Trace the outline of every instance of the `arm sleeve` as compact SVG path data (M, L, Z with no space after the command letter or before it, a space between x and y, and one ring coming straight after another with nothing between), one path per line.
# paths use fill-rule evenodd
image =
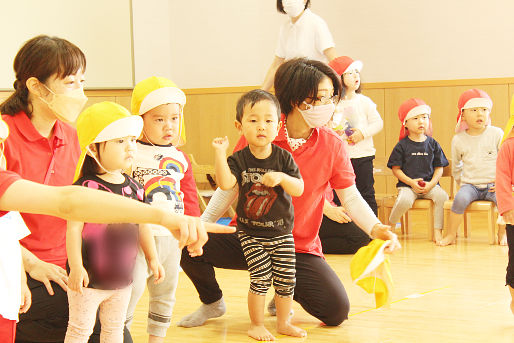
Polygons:
M283 172L290 176L295 177L301 179L302 177L300 173L299 169L291 154L287 151L283 151L283 152L285 156L285 164L283 170Z
M339 196L343 206L348 212L353 221L364 231L369 235L371 234L371 230L376 224L380 224L380 222L373 212L369 206L364 200L357 189L355 185L349 187L344 189L336 190Z
M449 163L441 147L438 142L434 140L434 154L433 167L435 168L440 167L444 167L448 166Z
M452 174L454 178L457 183L460 183L461 176L462 170L462 158L460 150L457 136L454 136L452 140L451 146L452 160Z
M9 171L4 170L0 171L0 196L2 196L9 187L16 181L21 179L21 178L17 173L10 171Z
M229 207L236 198L238 194L238 188L237 186L229 190L222 190L219 188L217 188L210 200L205 210L200 217L202 221L214 223L227 211Z
M190 160L186 154L182 152L184 156L187 161L188 167L185 174L184 173L184 178L180 182L180 188L184 196L184 214L192 216L199 217L201 213L199 206L198 198L197 193L197 188L193 173L192 166Z
M367 119L367 126L361 129L362 135L363 133L364 138L371 137L375 135L380 132L383 128L383 121L380 115L377 110L376 105L370 98L366 98L366 103L364 107L366 112L365 114Z
M400 143L397 143L390 155L389 160L388 158L387 167L391 169L392 169L393 166L397 166L401 168L403 167L403 157L404 155L403 148Z
M499 213L502 214L510 210L514 209L514 198L512 194L512 188L513 182L512 178L514 165L514 139L512 138L503 143L499 152L496 163L496 192L498 208Z

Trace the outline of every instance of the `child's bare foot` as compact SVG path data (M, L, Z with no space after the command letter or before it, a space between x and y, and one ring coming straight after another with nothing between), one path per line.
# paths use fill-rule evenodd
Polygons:
M254 325L252 323L248 331L248 335L253 338L259 341L274 341L275 337L262 325Z
M439 242L440 241L443 239L442 230L443 229L434 229L434 238L435 242Z
M451 245L456 243L456 235L448 235L435 243L439 246L444 246Z
M277 332L281 334L296 337L306 337L307 335L306 331L300 328L295 326L288 322L287 322L283 324L277 324Z

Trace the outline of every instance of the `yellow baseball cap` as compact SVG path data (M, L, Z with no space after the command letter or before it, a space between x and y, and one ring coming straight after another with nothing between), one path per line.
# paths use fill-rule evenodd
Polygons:
M184 92L172 81L163 77L159 77L153 76L141 81L134 87L131 102L131 111L133 115L142 115L154 108L161 105L173 103L179 104L180 108L180 136L177 145L178 146L184 145L186 141L185 126L183 116L183 109L186 102L186 97Z
M353 281L367 292L375 294L376 307L378 308L391 302L393 285L392 276L390 270L390 263L389 258L383 251L392 241L384 241L379 239L375 239L366 246L359 249L352 258L350 266L351 276Z
M126 108L114 102L105 101L93 105L85 109L78 118L76 127L81 150L81 154L75 171L74 182L82 176L82 169L85 157L87 153L87 147L91 144L129 136L140 137L143 127L143 121L141 117L137 116L132 116Z

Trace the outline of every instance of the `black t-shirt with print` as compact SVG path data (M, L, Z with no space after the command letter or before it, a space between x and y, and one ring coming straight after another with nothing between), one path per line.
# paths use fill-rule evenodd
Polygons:
M422 142L416 142L406 137L399 141L394 148L388 160L387 166L392 169L393 166L399 166L403 173L412 179L421 178L427 182L431 181L434 173L434 168L448 166L449 163L439 143L431 137L427 136L426 140ZM411 187L398 180L397 187Z
M267 159L259 159L253 156L248 146L228 157L228 164L232 173L236 177L239 187L239 197L236 211L238 216L237 221L238 229L250 235L258 237L274 237L293 232L294 214L291 196L285 192L281 186L267 187L261 183L262 176L268 172L282 172L293 177L301 178L299 170L291 154L287 151L277 146L272 143L272 153Z
M88 273L89 281L88 288L105 289L117 289L126 287L132 283L133 271L139 247L139 228L137 224L125 223L102 224L84 223L82 234L82 253L83 265ZM86 175L74 183L77 185L105 191L140 201L145 202L144 190L143 186L124 173L125 181L120 184L113 184L105 181L95 175ZM70 267L67 265L68 273Z

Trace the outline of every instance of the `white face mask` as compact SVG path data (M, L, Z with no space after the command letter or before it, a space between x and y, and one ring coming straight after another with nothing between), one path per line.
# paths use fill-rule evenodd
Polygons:
M52 110L59 120L69 123L75 122L80 113L85 105L88 99L84 94L83 89L79 88L71 91L66 94L57 94L55 93L45 85L43 84L52 94L53 96L51 100L47 101L40 96L40 99L47 104L50 109Z
M285 12L292 18L294 18L300 15L305 8L305 4L303 0L283 0L283 7Z
M304 103L308 107L304 110L299 109L299 110L308 126L311 128L321 127L327 124L331 118L335 110L335 104L331 102L327 104L314 106L310 104Z

